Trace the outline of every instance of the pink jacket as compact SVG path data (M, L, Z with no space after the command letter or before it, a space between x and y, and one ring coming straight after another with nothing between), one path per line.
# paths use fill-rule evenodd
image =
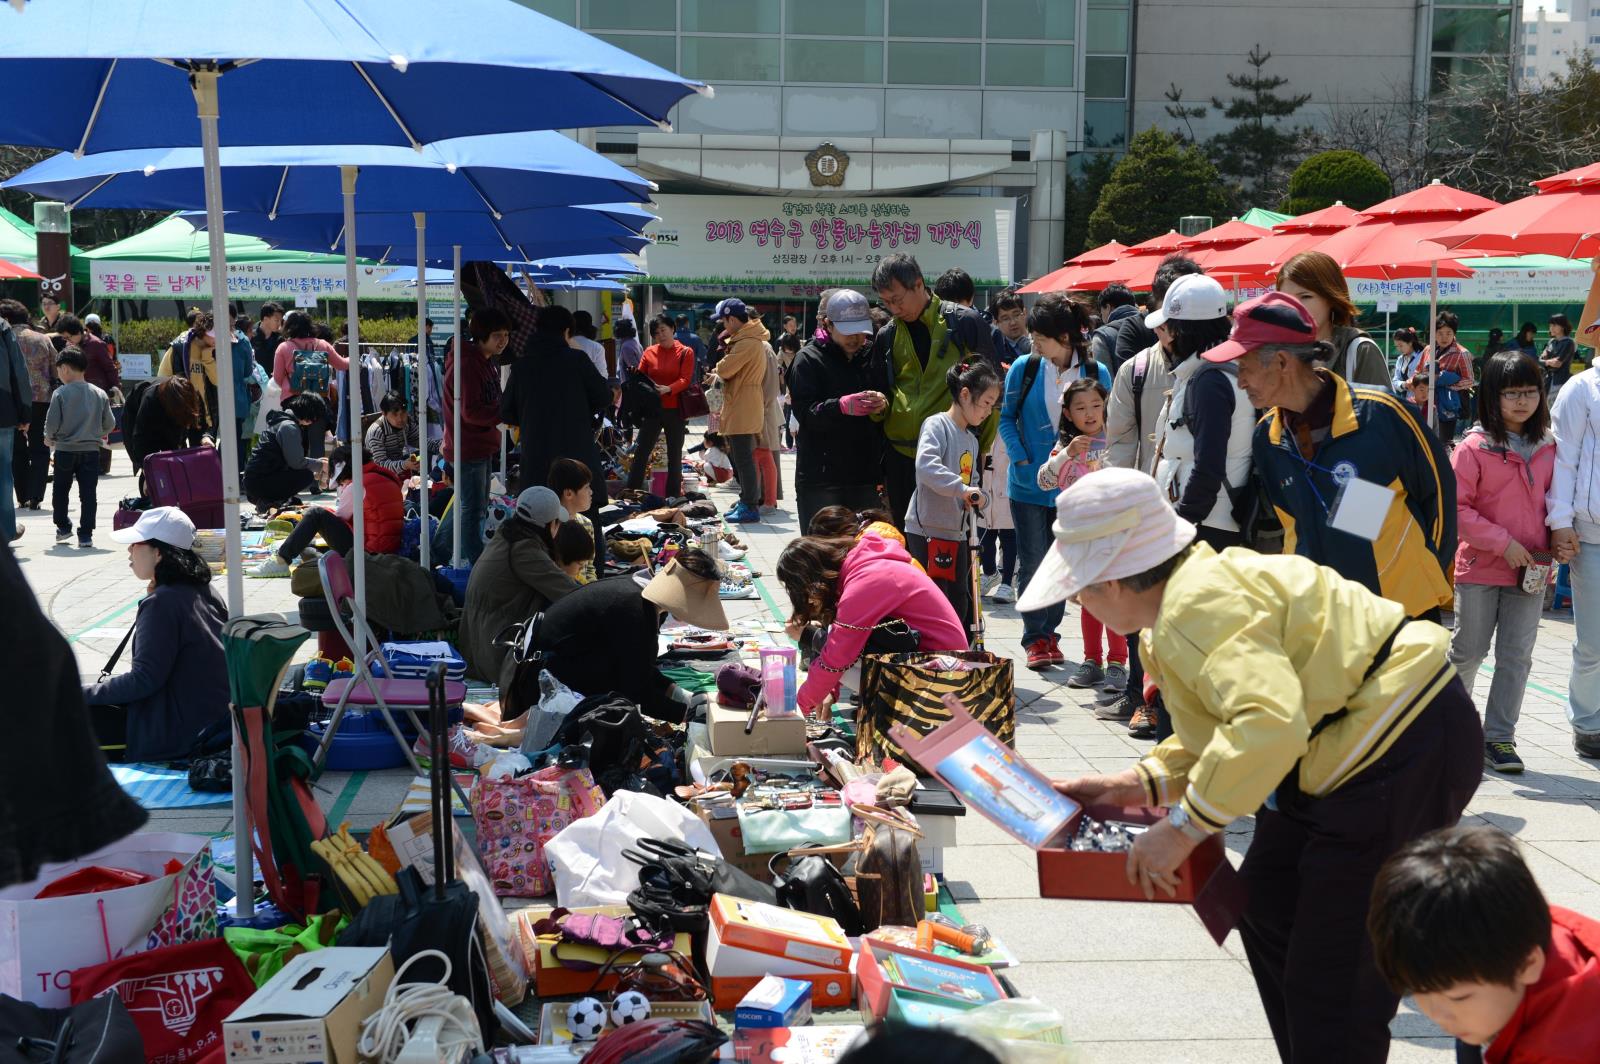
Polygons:
M933 652L968 649L967 634L945 595L927 574L911 564L911 557L901 544L867 531L846 557L841 567L836 618L823 649L812 664L798 694L798 705L809 714L826 698L837 693L842 673L859 659L873 626L887 618L899 618L920 633L920 650Z
M1528 464L1512 449L1497 445L1480 426L1472 428L1453 451L1451 461L1457 480L1457 495L1459 543L1455 561L1455 580L1463 583L1506 586L1516 583L1517 575L1502 554L1513 538L1529 551L1549 550L1545 497L1553 477L1556 453L1553 437L1543 440Z

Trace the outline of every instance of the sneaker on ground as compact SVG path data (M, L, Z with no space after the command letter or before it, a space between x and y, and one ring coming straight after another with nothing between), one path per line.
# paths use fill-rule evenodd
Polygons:
M1048 637L1041 636L1025 646L1027 668L1038 671L1048 668L1054 663L1050 641Z
M284 578L290 575L290 565L275 553L269 558L260 562L248 570L248 575L255 578Z
M1015 589L1009 583L1000 583L992 592L992 599L997 603L1008 604L1016 602L1017 596Z
M1525 767L1512 742L1487 742L1485 746L1484 762L1487 767L1497 772L1513 774L1522 772Z
M1128 734L1133 738L1153 739L1156 733L1157 723L1155 711L1152 706L1142 705L1134 710L1128 726Z
M68 545L72 542L73 534L70 529L64 531L58 529L56 533L55 541L57 545Z
M998 573L983 574L980 579L980 593L982 598L990 598L994 591L999 585Z
M80 537L77 542L78 547L81 549L91 549L93 546L92 538L88 538Z
M721 559L726 562L739 561L745 558L747 553L744 549L737 548L724 541L718 543L718 553Z
M1103 720L1129 721L1138 707L1132 699L1125 695L1111 703L1097 706L1093 711L1095 718Z
M719 588L719 598L725 600L741 600L758 598L759 594L753 584L724 581Z
M447 737L448 755L451 767L461 769L474 769L478 745L459 724L450 726ZM411 749L418 758L427 759L432 755L431 736L421 735Z
M1111 662L1106 667L1105 674L1101 689L1108 693L1121 693L1126 689L1128 682L1128 673L1125 663Z
M1068 686L1076 688L1090 688L1099 686L1105 680L1105 675L1100 665L1092 660L1084 660L1077 668L1067 681Z
M1059 636L1055 634L1052 634L1048 637L1050 646L1051 664L1064 665L1066 662L1066 658L1060 647Z
M760 522L762 518L760 512L754 508L746 506L742 503L738 503L725 514L726 520L738 523L753 523Z

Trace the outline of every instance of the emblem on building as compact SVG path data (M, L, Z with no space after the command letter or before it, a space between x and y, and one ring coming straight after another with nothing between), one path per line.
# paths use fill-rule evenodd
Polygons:
M828 142L824 142L807 155L805 160L809 171L811 185L820 187L841 187L850 159L847 153Z

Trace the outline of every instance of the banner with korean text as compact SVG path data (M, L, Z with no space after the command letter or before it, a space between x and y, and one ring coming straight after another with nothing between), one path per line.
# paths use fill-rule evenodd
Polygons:
M210 296L209 263L130 261L92 261L89 275L92 298L208 300ZM345 265L338 263L268 263L229 263L228 268L228 293L231 298L248 301L274 301L293 307L298 300L345 299ZM362 265L359 269L359 297L364 300L416 301L416 289L401 283L384 283L380 278L395 271L392 266Z

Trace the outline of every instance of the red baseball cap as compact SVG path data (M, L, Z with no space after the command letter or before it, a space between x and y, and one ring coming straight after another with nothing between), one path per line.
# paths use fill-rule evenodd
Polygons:
M1301 344L1313 342L1317 335L1317 328L1310 314L1299 300L1284 292L1272 291L1237 306L1233 315L1234 322L1228 340L1202 353L1203 359L1214 362L1234 361L1251 350L1271 344Z

